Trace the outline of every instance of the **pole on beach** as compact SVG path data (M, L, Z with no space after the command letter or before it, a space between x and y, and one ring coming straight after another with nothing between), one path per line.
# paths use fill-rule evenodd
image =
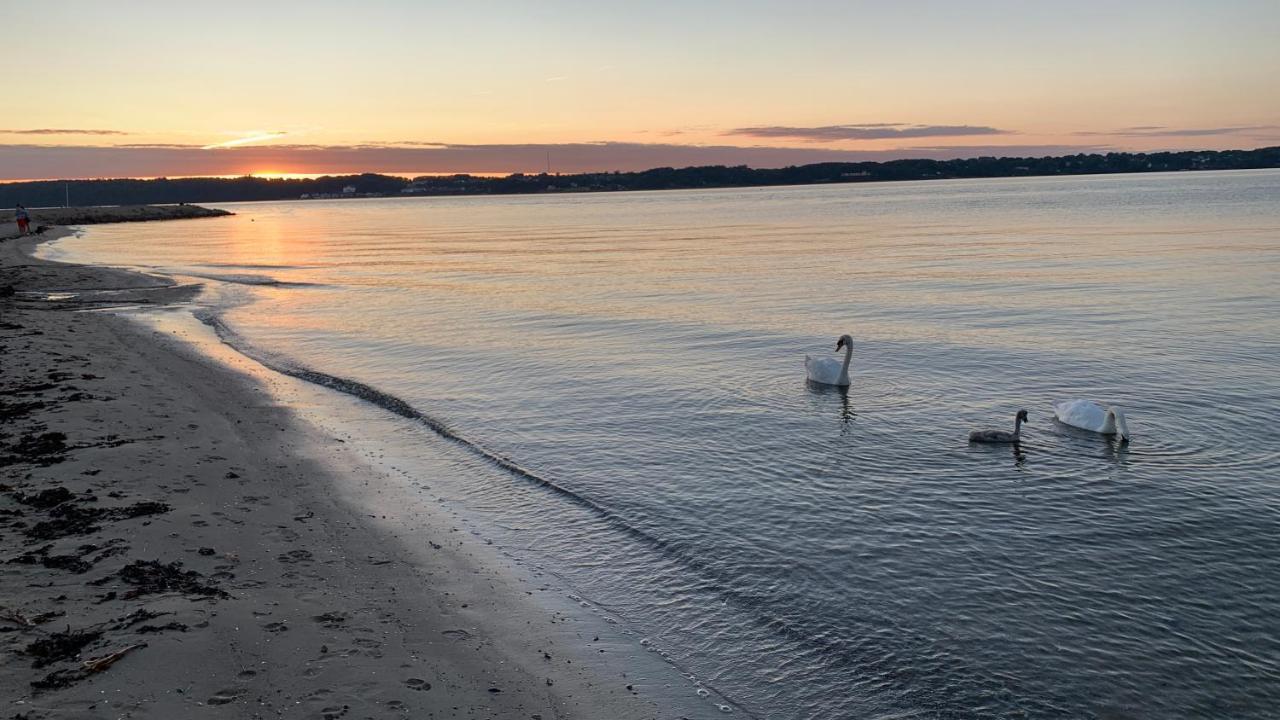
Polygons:
M64 183L65 196L64 207L70 208L69 199L69 181Z

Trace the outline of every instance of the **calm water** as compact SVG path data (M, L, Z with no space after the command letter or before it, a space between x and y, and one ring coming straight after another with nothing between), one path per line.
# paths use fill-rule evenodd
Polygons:
M207 302L230 341L283 368L307 369L430 423L459 438L448 473L451 491L483 518L485 534L548 567L678 665L735 702L735 713L774 718L1069 718L1275 717L1280 688L1280 171L562 196L243 204L232 219L94 228L49 250L53 255L208 278ZM1128 446L1054 425L1049 402L1078 396L1108 400L1126 408L1134 438ZM829 354L846 331L856 339L849 392L806 386L803 355ZM1032 417L1022 448L968 446L971 427L1008 427L1020 407ZM409 453L443 443L425 424L392 440Z

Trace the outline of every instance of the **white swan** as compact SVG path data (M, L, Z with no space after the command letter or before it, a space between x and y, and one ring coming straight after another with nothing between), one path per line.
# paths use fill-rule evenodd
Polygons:
M972 430L969 437L969 443L1011 443L1016 444L1020 442L1020 435L1021 425L1025 422L1029 422L1027 410L1019 410L1015 417L1015 428L1012 433L999 430Z
M1123 410L1088 400L1056 401L1053 405L1056 419L1060 422L1078 428L1106 435L1117 435L1121 441L1129 441L1130 435Z
M812 382L829 385L842 386L850 385L848 370L850 364L852 349L852 339L850 335L846 334L840 337L836 346L836 350L845 349L845 355L843 363L833 358L812 358L806 354L805 361L807 379Z

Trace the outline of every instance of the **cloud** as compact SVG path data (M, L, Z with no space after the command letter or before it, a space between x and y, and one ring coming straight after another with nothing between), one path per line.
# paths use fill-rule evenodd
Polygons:
M1257 125L1255 126L1239 126L1208 128L1171 128L1164 126L1135 126L1112 131L1084 131L1072 133L1076 136L1099 137L1202 137L1224 135L1236 135L1277 130L1280 126L1272 125Z
M206 150L228 148L285 137L288 133L284 131L258 131L248 136L219 143L202 146L201 149Z
M764 126L736 128L722 134L767 138L793 138L816 142L829 142L854 140L896 139L926 137L949 137L1011 134L1008 131L986 126L954 125L928 125L893 123L854 124L808 127L780 126Z
M762 169L822 162L882 161L905 158L945 159L991 155L1008 156L1041 156L1091 152L1105 148L1095 145L950 146L866 151L816 147L785 147L616 142L552 144L490 144L486 145L418 144L303 145L299 144L246 145L210 152L194 146L94 146L0 145L0 179L245 175L265 170L321 174L345 174L365 172L424 174L542 172L550 155L552 171L564 173L644 170L656 167L681 167L705 165L745 165Z
M29 135L84 135L107 136L122 136L132 134L123 131L100 129L75 129L53 128L39 128L35 129L0 129L0 134Z

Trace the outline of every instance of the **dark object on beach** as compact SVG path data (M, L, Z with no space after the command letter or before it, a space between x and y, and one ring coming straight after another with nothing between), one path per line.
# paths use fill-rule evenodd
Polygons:
M0 286L0 297L13 297L16 293L16 291L12 285L6 285L4 286Z
M51 229L51 226L43 224L37 226L34 232L35 234L40 235Z
M33 551L24 553L8 561L9 564L41 565L46 568L53 569L67 570L76 574L82 574L93 567L92 563L85 561L81 557L73 555L49 555L48 553L54 546L50 544Z
M105 670L118 661L126 655L134 650L147 647L146 642L132 645L104 656L87 660L82 663L84 669L90 673L97 673Z
M170 506L161 502L148 501L118 508L84 507L74 504L64 503L53 507L49 512L51 519L39 523L23 531L27 536L39 540L48 540L74 535L88 534L101 529L97 522L127 519L164 513L171 510Z
M136 588L123 595L126 599L146 595L173 591L189 595L196 595L207 597L226 598L230 596L215 585L205 583L202 575L195 571L183 570L181 562L173 562L166 565L158 561L137 561L121 569L118 574L121 579Z
M217 553L213 548L207 547L202 547L198 549L198 554L202 556L211 556Z
M67 449L65 434L58 432L52 432L39 435L29 434L22 437L16 444L12 445L9 449L12 454L5 456L0 456L0 466L11 465L21 463L30 463L45 466L60 462L64 459L62 455Z
M39 509L49 509L72 499L75 495L64 487L57 487L45 490L29 495L21 493L15 493L14 498L19 503Z
M175 621L162 625L145 625L141 626L136 630L140 634L150 634L168 631L175 631L186 632L188 629L188 625Z
M68 504L54 507L50 513L53 519L37 523L23 532L26 536L38 540L51 540L73 535L89 534L101 528L95 523L103 517L104 511L99 508L85 508Z
M152 501L145 501L121 508L107 510L113 517L124 518L133 518L151 515L167 513L172 509L167 503Z
M65 611L51 611L39 614L28 618L19 611L6 608L0 606L0 622L27 628L34 627L54 619L65 615Z
M54 690L68 687L87 677L88 673L82 669L62 669L53 672L41 679L33 681L29 684L36 690Z
M73 659L78 656L83 648L101 637L101 632L73 631L69 628L63 632L56 632L29 644L22 652L35 658L32 668L40 668L61 660Z

